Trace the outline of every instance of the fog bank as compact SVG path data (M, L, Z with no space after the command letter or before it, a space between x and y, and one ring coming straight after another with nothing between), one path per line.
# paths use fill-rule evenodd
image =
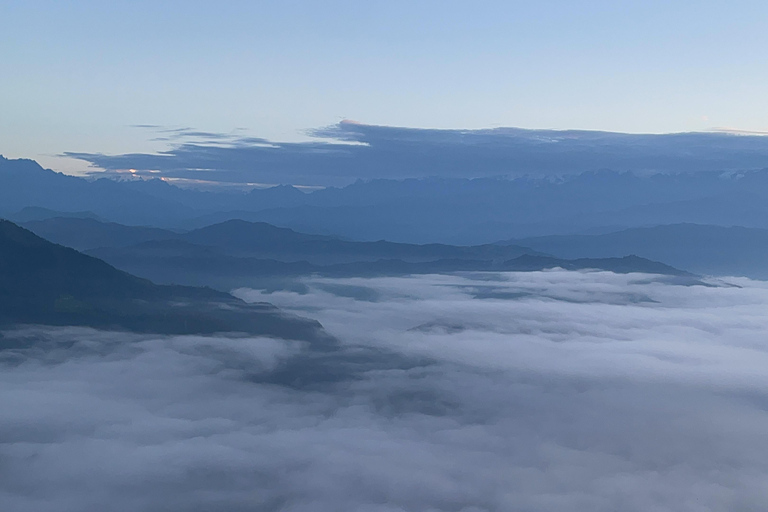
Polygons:
M0 501L11 511L360 511L576 511L752 511L767 503L768 453L768 349L768 283L738 278L708 283L715 286L682 286L671 278L634 274L551 271L543 272L363 279L305 279L291 291L237 290L247 300L263 300L319 320L340 342L338 347L315 348L305 343L240 336L180 337L130 335L81 329L28 328L3 333L0 367Z

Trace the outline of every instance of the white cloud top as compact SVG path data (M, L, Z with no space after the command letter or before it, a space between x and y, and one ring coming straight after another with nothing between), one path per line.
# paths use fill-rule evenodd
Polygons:
M719 286L681 286L652 275L551 271L545 272L304 281L304 293L238 290L248 300L263 300L316 317L341 341L337 350L322 350L277 340L235 337L155 337L69 329L32 328L5 333L0 388L0 498L13 511L179 510L384 511L405 510L638 511L714 511L757 510L767 502L768 358L768 283L743 279L714 283Z

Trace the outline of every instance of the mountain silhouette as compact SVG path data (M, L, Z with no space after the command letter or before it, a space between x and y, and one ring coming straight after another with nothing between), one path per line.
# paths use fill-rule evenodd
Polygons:
M535 254L536 250L512 244L501 246L497 244L488 244L476 246L456 246L444 244L409 244L384 241L366 242L343 240L337 237L307 234L261 222L252 222L236 219L182 233L157 228L123 225L87 219L67 217L46 219L28 222L24 226L39 235L54 242L81 250L119 248L151 242L170 242L165 244L151 244L151 247L179 248L181 254L188 255L193 245L213 248L220 253L235 256L244 256L288 262L307 261L314 264L327 265L384 259L400 259L404 261L421 262L442 259L462 259L505 260L524 254ZM189 245L169 243L173 240L185 242Z
M304 339L323 338L322 328L315 322L284 315L269 304L249 305L227 294L210 289L179 286L161 286L119 270L101 260L47 241L8 221L0 220L0 321L3 325L20 324L74 325L100 328L162 333L212 333L226 331Z
M384 241L364 242L342 240L335 237L306 234L262 223L232 220L183 233L155 228L129 226L76 218L55 218L25 223L26 227L53 241L80 249L121 269L160 283L211 286L225 290L239 287L260 285L264 278L290 278L313 274L333 276L365 276L396 275L467 271L537 270L555 267L574 269L594 268L622 272L648 272L674 275L683 274L681 270L642 258L562 259L517 244L488 244L476 246L455 246L443 244L407 244Z
M756 160L744 170L725 172L721 170L634 174L595 167L580 173L552 176L530 175L517 177L368 179L337 188L331 187L307 193L289 185L245 191L225 187L204 191L178 187L161 179L120 181L69 176L44 169L32 160L11 160L0 157L0 215L19 222L50 218L52 213L29 214L28 208L48 210L70 218L92 214L106 221L127 225L152 226L186 231L236 219L267 223L309 234L334 235L357 241L384 240L414 244L439 243L459 245L479 245L513 238L610 232L653 225L687 223L768 229L768 207L764 198L768 190L768 161ZM740 144L738 137L728 136L727 143Z
M590 258L613 257L629 254L634 254L659 261L700 274L721 275L738 275L761 279L768 279L768 230L733 226L729 227L691 224L675 224L629 229L610 233L591 235L551 236L512 240L513 244L523 244L562 258Z

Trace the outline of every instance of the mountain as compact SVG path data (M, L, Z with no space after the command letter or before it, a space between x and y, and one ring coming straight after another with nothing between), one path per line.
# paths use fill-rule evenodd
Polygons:
M196 244L210 246L226 250L231 254L252 256L287 261L303 260L322 265L391 259L419 262L441 259L506 259L535 251L528 248L515 245L500 246L493 244L474 246L458 246L443 244L419 244L397 243L381 240L373 242L363 242L344 240L333 237L299 233L290 229L276 227L266 223L232 220L195 230L182 235L182 239Z
M46 210L58 212L60 216L82 217L85 209L92 216L124 224L169 227L179 226L196 218L217 212L235 210L253 211L284 206L302 205L306 194L291 186L281 186L247 191L204 191L180 188L160 179L118 181L105 178L95 180L61 174L41 167L36 161L24 159L8 159L0 156L0 215L21 222L51 217L51 215L32 215L21 210L32 208L42 212Z
M241 217L252 221L261 221L310 233L332 233L355 240L387 240L410 243L440 242L449 244L476 245L500 239L558 234L575 234L598 231L606 232L635 227L669 223L693 223L768 228L768 169L741 173L720 173L656 174L644 176L610 171L587 172L574 176L542 178L496 178L466 179L377 180L357 183L341 189L327 189L308 194L305 204L268 209L255 212L223 212L189 222L197 228L203 220Z
M505 261L470 259L439 259L427 261L406 261L399 259L384 259L320 265L303 261L287 262L249 257L238 257L220 253L213 249L177 241L159 241L123 248L105 248L88 251L118 267L159 282L214 287L225 290L243 287L266 288L281 288L294 285L293 279L313 274L334 277L364 277L486 271L490 272L543 270L557 267L572 270L596 269L624 273L641 272L674 276L691 277L689 273L659 262L633 256L614 258L584 258L572 260L534 254L524 255Z
M589 170L581 173L543 176L460 178L378 179L362 180L340 188L331 187L306 193L288 185L242 192L230 189L201 191L181 188L162 180L115 181L108 179L87 180L46 170L31 160L11 160L0 157L0 214L23 221L33 219L19 216L22 209L30 207L55 211L69 217L89 212L104 220L127 225L148 226L187 231L234 219L266 223L307 233L371 242L382 240L414 244L480 245L511 238L615 232L624 229L663 224L688 223L768 229L768 161L755 154L747 160L756 166L739 171L724 163L723 170L694 171L685 167L683 172L630 173L613 170ZM733 136L727 143L737 145L745 142ZM748 151L749 143L738 151Z
M179 233L159 228L139 226L130 226L87 218L63 217L57 217L20 223L23 227L45 239L81 251L101 247L119 247L133 245L152 240L166 240L179 238Z
M768 230L751 228L688 224L676 224L623 230L607 234L568 236L547 236L512 240L511 243L524 244L543 252L563 258L610 257L633 254L660 261L701 274L720 275L740 275L761 279L768 279Z
M26 223L25 227L53 241L82 250L130 273L162 283L213 287L226 290L244 286L259 286L267 279L281 279L313 274L340 276L366 276L471 271L534 270L558 266L571 269L598 268L617 271L677 274L678 270L670 267L650 265L647 260L597 260L569 261L553 258L542 252L516 244L487 244L475 246L455 246L443 244L409 244L384 241L360 242L339 239L335 237L305 234L263 223L232 220L183 233L159 229L99 222L92 219L56 218Z
M455 246L443 244L408 244L383 241L369 242L359 242L340 239L336 237L307 234L261 222L249 222L241 220L231 220L183 233L155 228L123 225L76 218L55 218L25 223L24 227L49 240L80 250L93 250L107 248L119 248L143 244L148 242L175 241L187 243L148 244L147 248L163 247L166 252L177 249L179 255L188 255L196 251L193 246L214 248L217 253L240 257L253 257L286 262L305 261L320 265L326 265L385 259L400 259L404 261L419 262L441 259L464 259L505 260L524 254L537 252L528 248L512 245L487 244L478 246Z
M150 224L159 219L165 219L165 222L178 222L185 218L196 215L195 210L169 199L163 199L127 188L123 183L108 179L100 179L91 181L78 177L70 176L45 169L32 160L9 160L0 156L0 215L9 217L27 207L37 207L64 212L81 212L85 210L93 213L102 218L129 224Z
M32 206L28 206L19 211L9 216L9 220L19 223L65 217L86 219L103 220L94 213L89 211L69 212L56 211L46 208Z
M620 257L566 259L533 255L524 255L504 263L503 268L509 271L532 271L556 268L562 268L568 270L585 270L590 269L611 271L617 273L645 273L684 277L694 277L691 273L684 271L663 263L632 255Z
M180 188L160 179L126 181L122 183L125 188L146 194L164 200L171 200L195 210L215 212L220 211L257 211L271 208L296 206L304 203L308 194L290 185L282 185L265 188L254 188L248 191L236 190L202 190L186 188Z
M116 329L143 332L188 334L233 331L300 339L323 338L322 328L315 322L283 315L273 306L266 304L249 305L227 294L209 289L178 286L161 286L118 270L101 260L47 241L8 221L0 220L0 324L35 324L88 326L103 329Z
M255 285L266 277L292 277L316 273L339 275L378 275L396 273L423 273L441 271L494 269L503 261L525 254L538 254L532 249L511 245L453 246L441 244L403 244L384 241L372 242L355 242L328 236L310 235L266 224L234 220L183 233L160 229L101 222L91 219L55 218L25 223L24 227L52 241L84 251L121 269L158 282L214 287L227 290L248 284Z

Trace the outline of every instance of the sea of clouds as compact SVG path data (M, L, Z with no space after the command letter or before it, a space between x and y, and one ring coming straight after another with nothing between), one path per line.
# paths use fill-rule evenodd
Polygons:
M555 271L363 279L306 279L289 291L236 290L245 301L266 301L321 321L339 343L313 346L306 343L228 335L206 337L137 335L70 328L29 327L3 333L0 367L0 507L8 512L172 511L466 511L643 511L756 511L768 501L768 283L732 278L691 285L653 275Z

